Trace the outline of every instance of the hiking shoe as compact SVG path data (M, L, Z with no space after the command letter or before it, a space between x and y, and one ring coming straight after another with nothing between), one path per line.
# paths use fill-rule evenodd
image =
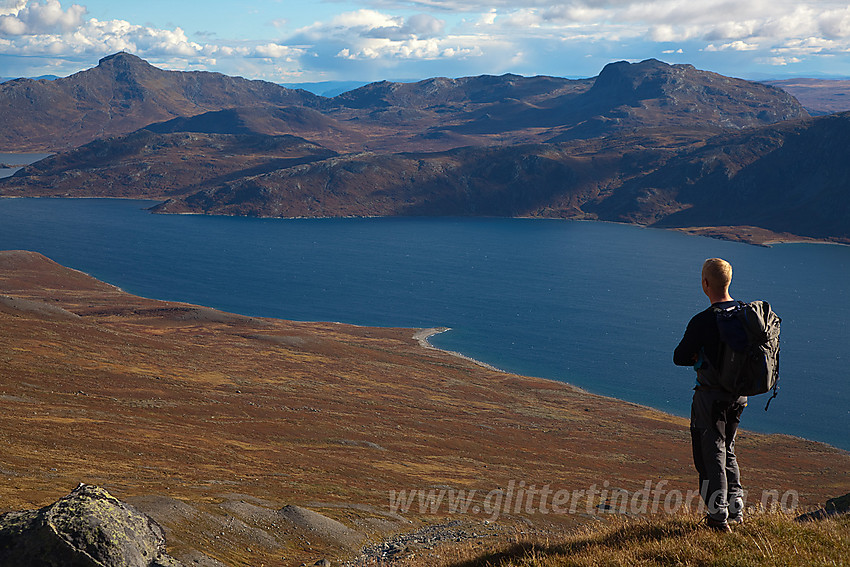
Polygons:
M739 526L744 524L744 519L743 515L739 515L737 516L728 518L727 523Z
M731 528L726 521L721 521L706 517L705 521L708 528L714 531L725 533L731 533Z

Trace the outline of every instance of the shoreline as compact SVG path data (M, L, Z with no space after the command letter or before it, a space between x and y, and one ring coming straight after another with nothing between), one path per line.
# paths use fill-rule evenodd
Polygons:
M647 227L677 232L688 235L741 243L757 246L768 247L781 244L829 244L843 246L850 246L850 243L840 237L824 238L807 237L785 232L777 232L763 228L745 225L738 226L703 226L681 227Z
M501 373L507 374L510 373L487 363L468 356L458 352L439 348L431 344L428 339L435 335L450 331L451 327L435 327L416 330L412 337L416 340L422 348L439 351L467 361L475 364L486 369Z
M777 232L767 229L745 225L735 226L693 226L689 227L655 226L636 223L601 219L534 216L494 217L474 216L460 216L444 215L445 218L477 219L484 218L493 218L606 223L677 232L683 234L757 246L769 247L780 244L829 244L843 246L850 246L850 239L839 237L817 238L797 235L785 232ZM94 199L109 199L147 201L157 204L147 210L152 214L162 214L182 216L214 216L271 219L294 220L321 219L365 219L388 218L423 218L398 215L333 215L311 216L254 216L182 211L172 212L162 212L149 210L168 200L164 197L140 196L90 196L46 195L5 195L0 192L0 199Z
M415 340L418 346L424 349L439 352L473 364L488 371L561 385L573 391L597 398L616 401L640 409L659 413L672 418L688 420L686 412L678 413L649 404L633 401L615 394L595 392L569 382L549 377L506 370L456 351L440 348L430 343L430 337L453 330L449 327L412 328L408 327L383 327L372 325L363 325L336 321L294 320L275 317L241 315L222 310L222 313L248 319L265 319L282 323L330 324L362 329L396 329L407 333L414 331L412 335L406 335ZM3 252L21 255L35 254L42 257L51 265L84 276L107 286L118 293L148 301L184 305L201 309L219 310L201 305L150 298L129 293L114 284L101 280L82 270L62 265L39 253L25 250L8 250ZM804 440L809 443L821 445L850 455L850 449L825 441L788 432L765 430L746 426L742 431L757 435L780 436Z
M504 374L516 374L458 352L440 348L431 344L428 339L432 336L450 331L450 327L419 328L411 337L423 348L444 353L472 363L489 370ZM664 409L615 396L593 392L569 382L541 376L517 374L522 377L537 379L566 386L576 391L584 394L618 401L640 409L656 412L678 419L688 419L687 415L683 414L679 415ZM740 431L746 434L773 436L782 436L824 446L850 455L850 450L832 444L828 442L789 433L770 431L763 431L745 427Z

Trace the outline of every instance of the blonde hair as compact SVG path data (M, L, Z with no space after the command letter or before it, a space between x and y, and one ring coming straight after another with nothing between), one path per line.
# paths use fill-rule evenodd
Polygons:
M708 283L711 288L717 290L727 290L732 280L732 266L725 260L718 258L711 258L704 261L702 272L702 276Z

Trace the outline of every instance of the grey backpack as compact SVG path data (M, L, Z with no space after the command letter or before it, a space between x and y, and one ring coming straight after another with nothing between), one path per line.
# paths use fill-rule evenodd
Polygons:
M779 339L781 319L765 300L746 303L739 301L737 305L727 308L714 308L722 345L721 361L718 376L718 383L727 391L744 396L763 394L773 390L773 394L768 400L765 411L778 391L779 367Z

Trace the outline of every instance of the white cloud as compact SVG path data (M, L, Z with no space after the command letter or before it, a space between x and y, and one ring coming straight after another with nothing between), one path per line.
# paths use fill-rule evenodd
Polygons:
M812 55L841 52L849 49L845 43L835 40L826 39L818 37L809 37L807 38L797 39L786 42L781 46L773 49L775 53L785 54L806 55Z
M478 21L478 25L487 26L493 25L499 13L494 9L492 9L481 15Z
M364 9L338 15L327 22L318 22L298 30L292 41L299 44L308 41L318 45L336 45L335 57L349 60L433 60L443 58L460 58L480 55L482 51L477 44L481 39L477 36L445 35L445 21L427 14L418 14L405 18L389 15L373 10Z
M304 27L289 13L286 19L269 19L262 28L273 35L262 38L221 39L228 34L220 27L212 33L199 33L183 26L164 29L118 19L103 21L88 17L84 0L80 0L0 0L0 55L43 57L45 61L63 60L77 66L122 49L174 68L207 68L278 80L297 75L318 80L356 74L358 79L370 79L377 75L424 76L511 72L592 76L608 61L688 53L699 66L700 58L722 65L787 65L804 60L847 60L845 73L850 71L850 8L845 1L819 0L547 0L359 0L360 9L333 14ZM327 14L327 6L350 4L328 2L320 13ZM24 58L17 57L15 65L24 65Z
M452 58L481 55L481 50L475 46L456 44L452 45L436 39L418 40L393 41L386 39L377 39L362 43L356 49L344 48L338 53L338 57L351 60L362 59L373 59L385 58L429 60L443 58Z
M417 14L408 18L405 24L402 28L402 32L421 38L424 37L436 37L444 34L445 25L445 21L436 18L428 14Z
M162 29L135 24L119 19L102 21L95 18L85 19L86 7L74 4L64 9L58 0L29 1L0 0L0 56L4 53L34 57L63 57L69 60L79 60L88 55L98 58L122 50L147 58L169 62L171 67L184 68L196 67L213 68L229 58L254 58L263 59L280 71L280 63L287 63L294 73L300 70L296 60L304 54L304 49L270 42L236 45L219 45L212 43L200 43L190 40L182 28Z
M850 6L840 9L832 10L821 13L818 17L818 24L825 38L832 39L845 39L850 38Z
M10 43L3 51L13 50L22 55L96 53L102 55L122 49L138 53L190 56L200 53L202 48L199 44L189 41L183 29L165 30L136 25L122 20L101 21L94 18L85 20L86 8L76 4L64 9L57 0L47 0L43 2L29 2L12 13L0 17L0 32Z
M356 11L339 14L327 22L318 22L298 30L295 35L315 41L336 40L363 37L397 40L408 39L417 39L437 37L444 33L445 22L428 14L416 14L406 19L389 15L373 10L362 9Z
M532 9L521 9L512 12L498 19L498 25L514 28L537 28L544 24L544 17L539 11ZM497 24L494 17L492 24Z
M477 25L482 26L520 28L524 27L556 29L567 26L586 25L588 35L591 28L598 29L614 25L632 27L635 34L639 33L653 41L661 42L700 39L710 42L722 40L726 43L764 38L778 44L784 41L801 37L850 38L850 9L845 2L832 0L702 0L698 2L691 0L570 0L553 5L547 0L497 0L479 1L439 0L417 1L404 2L415 6L480 13Z
M758 49L758 45L744 42L745 41L736 40L736 41L716 46L713 43L706 46L705 50L710 52L723 51L753 51Z
M552 7L544 7L536 0L525 0L507 7L492 8L488 2L488 17L492 27L532 28L539 38L541 29L566 32L573 37L583 36L589 39L622 39L640 37L651 43L696 42L707 52L729 51L765 53L786 49L809 55L843 53L850 50L850 7L846 2L831 0L704 0L697 2L690 0L574 0Z
M28 0L0 0L0 15L15 15L21 11L26 4Z
M63 10L59 0L46 0L42 3L38 2L6 2L4 7L0 7L0 25L0 33L15 35L54 33L69 32L80 26L87 9L77 4L71 5L67 10Z
M303 50L296 49L291 47L274 43L267 43L267 44L256 46L253 50L252 55L262 57L275 59L292 60L303 53Z
M774 66L787 66L788 64L801 62L804 60L794 57L778 57L774 57L758 58L758 62L769 65Z
M0 16L0 34L5 35L22 35L26 33L26 24L14 16Z
M668 44L685 44L691 54L736 53L734 61L774 65L773 57L783 57L786 65L795 58L850 52L850 6L835 0L618 0L569 0L554 3L548 0L367 0L366 8L336 16L304 28L283 43L307 44L308 51L325 52L349 61L371 61L374 65L389 64L390 60L478 59L481 64L545 65L554 69L552 53L570 53L569 62L589 52L600 58L643 58L657 54L680 54L685 52ZM394 9L401 7L423 10L421 21L395 15ZM462 19L444 16L451 11L471 15Z
M399 27L404 23L402 18L389 16L374 10L361 9L356 11L339 14L327 22L316 22L309 26L304 27L296 31L296 35L315 41L326 39L344 37L351 35L361 35L376 29Z

